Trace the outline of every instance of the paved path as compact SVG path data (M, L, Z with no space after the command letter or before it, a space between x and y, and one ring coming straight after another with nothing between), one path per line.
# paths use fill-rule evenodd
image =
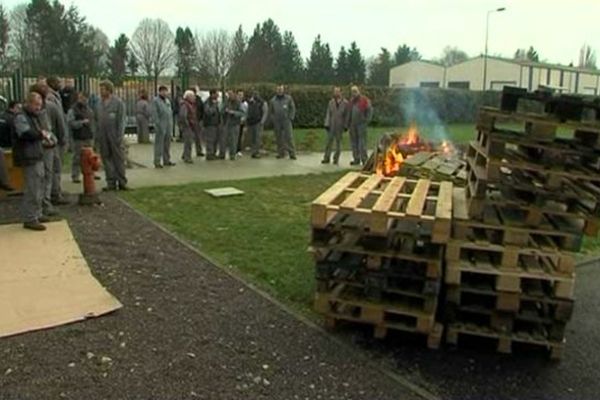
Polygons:
M155 169L153 165L153 148L151 144L132 144L129 151L130 159L136 164L135 168L127 170L127 174L131 187L135 188L151 186L177 185L195 182L244 179L285 175L301 175L313 173L334 172L350 167L351 152L344 152L341 157L342 163L338 166L321 164L322 156L321 152L307 153L298 153L298 160L283 159L279 160L275 158L274 154L258 159L253 159L247 154L235 161L225 160L220 160L208 162L203 158L196 158L193 164L185 164L180 159L183 147L181 143L172 143L172 158L177 165L171 168ZM72 184L68 174L63 174L63 189L75 194L81 190L81 185ZM102 180L99 185L104 186Z

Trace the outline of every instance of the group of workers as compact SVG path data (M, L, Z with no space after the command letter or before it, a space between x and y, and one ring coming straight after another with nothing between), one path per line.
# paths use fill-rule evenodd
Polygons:
M24 175L22 217L25 228L38 231L45 230L44 223L57 214L55 206L68 203L61 188L62 159L67 148L73 153L71 176L74 183L80 182L80 155L83 147L95 147L101 154L107 183L104 191L127 190L125 143L126 108L124 102L114 94L113 84L109 81L100 82L100 99L90 106L86 93L75 92L71 85L62 86L59 79L52 77L39 81L31 87L22 107L16 102L10 102L6 115L15 166L22 167ZM269 116L274 128L278 158L297 159L293 135L293 124L296 114L296 108L293 98L285 92L285 87L280 84L271 100L267 102L254 90L247 98L242 91L228 91L222 100L217 90L210 90L208 98L204 102L198 87L185 91L179 103L174 105L166 86L159 86L157 96L150 101L147 92L142 90L135 108L138 134L142 138L149 138L150 126L154 125L154 165L157 169L176 165L171 158L170 147L175 119L183 142L182 161L193 164L193 149L197 157L205 156L207 161L229 159L234 160L241 154L243 131L249 136L252 158L260 158L263 128ZM350 165L358 165L367 161L367 126L372 117L373 111L370 100L353 85L350 99L345 99L340 88L336 87L326 109L324 125L327 133L327 138L323 163L330 163L333 154L333 164L339 164L343 132L349 131L353 159ZM0 189L11 190L2 154L0 150Z

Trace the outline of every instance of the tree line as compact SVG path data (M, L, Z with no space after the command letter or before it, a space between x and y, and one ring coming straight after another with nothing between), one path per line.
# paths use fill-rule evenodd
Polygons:
M8 10L0 4L0 72L5 73L20 67L25 75L74 75L85 74L109 78L118 85L129 76L159 77L164 74L178 74L186 87L191 80L221 87L227 84L265 82L320 84L365 84L387 86L390 68L422 58L418 50L403 43L392 52L382 47L377 55L366 59L355 41L335 52L320 34L315 38L308 58L303 58L293 33L289 31L282 31L272 19L257 24L249 35L240 26L234 33L217 29L202 33L194 32L188 27L178 27L174 33L163 19L143 19L129 38L124 32L111 44L102 30L89 24L74 5L66 7L57 0L32 0ZM430 61L449 66L467 60L469 55L457 47L447 46L439 57ZM587 44L580 51L579 67L596 68L596 54ZM540 61L539 53L531 47L516 50L513 58L521 60Z

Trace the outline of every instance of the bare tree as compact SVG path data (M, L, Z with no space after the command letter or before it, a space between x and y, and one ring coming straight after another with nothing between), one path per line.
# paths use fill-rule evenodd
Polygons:
M176 56L176 47L174 41L174 36L167 23L161 19L150 19L146 18L140 22L133 35L130 44L132 53L139 63L143 73L154 78L155 88L158 84L158 77L164 72L173 66Z
M234 53L232 35L228 32L224 30L213 30L202 34L195 33L196 38L197 52L200 56L198 62L200 75L204 75L213 85L223 88L233 63Z
M584 44L580 50L579 67L583 68L596 69L596 54L594 50L588 45Z
M28 64L32 57L33 50L30 39L30 34L27 25L27 4L23 3L14 7L10 13L9 22L10 29L9 34L9 39L8 56L17 66L24 69Z
M456 47L446 46L443 50L440 59L438 60L442 65L447 66L451 66L465 61L469 58L466 52Z

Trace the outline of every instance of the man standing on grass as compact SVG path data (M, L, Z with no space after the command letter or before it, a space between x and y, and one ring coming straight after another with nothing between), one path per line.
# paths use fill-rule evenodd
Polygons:
M173 127L173 107L168 96L170 90L165 86L159 86L159 94L155 98L152 105L152 111L155 128L154 153L154 164L155 168L163 168L163 165L168 167L176 165L170 160L170 146Z
M247 116L246 115L247 134L249 135L251 143L252 158L260 158L261 138L264 125L268 117L269 111L268 104L259 96L258 92L254 90L251 95L248 101Z
M347 129L346 125L347 121L348 107L348 102L342 96L340 87L334 87L333 92L333 98L329 101L326 113L325 121L324 125L327 133L327 139L324 156L322 163L329 164L333 144L335 140L335 152L333 158L333 164L338 165L341 152L341 144L343 132Z
M96 107L94 114L96 122L98 141L105 171L107 186L102 190L106 191L123 190L128 190L125 166L125 155L123 149L125 122L126 115L125 106L122 100L113 94L114 88L112 82L105 80L100 83L100 99Z
M276 91L276 95L271 99L270 106L270 114L272 118L277 147L277 159L285 158L285 153L289 154L290 159L295 160L296 156L293 134L293 128L292 124L295 118L296 110L294 101L292 97L285 93L285 89L283 85L278 85Z
M349 127L353 159L349 165L357 165L366 163L368 157L367 150L367 124L372 120L373 111L370 100L365 96L361 95L360 91L357 86L352 86L351 91L351 99L349 104L348 119L347 126Z
M204 104L203 113L203 121L207 153L206 160L211 161L216 159L217 146L219 150L219 158L224 160L225 156L224 142L221 138L220 130L222 121L222 115L218 99L218 93L216 89L211 89L209 93L209 97Z
M46 130L41 119L43 100L39 93L31 91L28 95L23 110L16 115L13 136L13 148L14 164L23 168L24 180L22 207L22 216L24 224L24 228L41 232L47 228L42 223L50 220L42 214L42 204L44 193L44 187L43 183L45 172L43 159L44 155L43 142L51 143L53 139L51 133Z

